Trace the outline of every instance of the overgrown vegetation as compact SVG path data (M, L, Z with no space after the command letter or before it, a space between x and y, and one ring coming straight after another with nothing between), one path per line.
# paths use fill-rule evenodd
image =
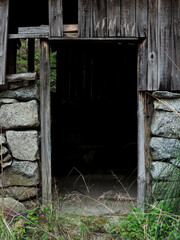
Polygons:
M21 46L20 44L18 51L17 49L16 67L17 65L16 69L17 73L23 73L28 72L28 41L26 40L21 40ZM54 52L50 51L50 68L51 66L50 76L51 90L55 90L56 88L56 52ZM39 51L38 40L36 40L35 43L35 51L34 60L35 70L40 76L40 66L39 55Z
M28 240L33 239L53 239L64 240L62 239L73 240L79 239L86 240L94 239L109 240L117 239L132 240L163 240L167 239L169 240L180 239L180 221L179 196L180 192L179 187L175 189L177 197L171 198L172 181L175 185L180 177L180 171L178 171L176 175L172 176L169 182L169 186L165 195L165 199L161 200L157 200L159 195L154 196L154 201L145 203L146 209L145 214L139 209L135 207L127 214L106 215L98 216L80 216L71 214L61 215L61 200L58 196L54 199L53 206L45 207L39 205L37 208L30 210L24 215L11 216L1 215L0 222L0 233L1 239L11 239L15 240L24 239Z

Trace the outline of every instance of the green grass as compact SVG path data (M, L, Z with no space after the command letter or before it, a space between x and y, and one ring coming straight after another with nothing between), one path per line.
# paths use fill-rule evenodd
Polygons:
M180 226L179 219L180 221L179 197L171 198L172 191L167 187L166 198L165 200L157 200L154 195L151 202L149 200L146 204L145 202L146 210L144 214L139 208L134 208L127 214L120 214L115 216L111 215L101 216L81 216L70 214L62 215L60 206L61 199L57 196L53 202L53 206L45 207L41 206L41 205L34 209L27 212L25 216L8 217L0 215L0 239L14 239L12 240L24 239L28 240L33 239L45 239L43 240L53 239L64 240L62 239L73 240L79 239L86 240L94 239L109 240L119 239L126 240L176 240L180 239ZM172 182L180 180L178 176L172 176L171 180L168 187L172 189ZM179 196L179 188L176 188L177 193ZM180 171L176 174L180 175Z

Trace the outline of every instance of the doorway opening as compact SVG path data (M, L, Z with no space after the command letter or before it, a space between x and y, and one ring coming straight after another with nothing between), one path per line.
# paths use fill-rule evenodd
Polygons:
M127 195L126 189L133 187L129 197L136 198L137 192L137 186L136 182L137 178L137 44L134 42L113 42L105 41L100 43L96 42L64 42L53 47L57 50L57 72L56 91L51 94L52 128L52 174L56 179L61 193L67 193L75 190L81 193L86 194L91 188L93 196L98 198L106 192L116 197L120 187ZM124 185L122 188L121 183Z

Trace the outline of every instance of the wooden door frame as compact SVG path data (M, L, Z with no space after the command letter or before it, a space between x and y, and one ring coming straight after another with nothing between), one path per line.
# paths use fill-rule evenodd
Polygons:
M52 180L51 171L51 129L50 97L50 70L49 47L49 41L46 39L41 39L40 42L40 105L41 127L41 163L42 185L42 204L52 204L52 197L51 178ZM138 206L144 211L144 202L146 195L147 176L146 175L146 156L147 152L145 146L147 145L146 132L146 124L145 107L146 109L145 93L139 91L139 83L142 83L142 79L140 79L140 73L144 71L144 65L146 65L146 59L144 58L144 54L140 54L141 49L144 52L144 48L142 48L138 51L137 78L137 98L138 112L137 116L138 124L138 132L137 136L138 140L138 172L137 176L138 184L137 194L138 202ZM145 61L142 65L142 61L145 59Z

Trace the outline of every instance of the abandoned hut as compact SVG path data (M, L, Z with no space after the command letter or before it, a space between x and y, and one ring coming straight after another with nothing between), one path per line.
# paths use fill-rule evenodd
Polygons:
M21 0L0 0L0 114L1 132L0 136L1 150L1 164L3 171L1 175L1 186L5 195L24 201L37 196L37 189L42 188L42 200L44 204L52 202L52 178L57 177L61 183L61 177L76 173L101 175L106 174L125 174L134 173L137 180L137 188L135 196L141 205L146 196L150 194L153 188L153 180L157 179L165 181L175 168L180 146L180 54L180 0L174 0L76 0L39 0L39 6L34 0L26 1L26 7L29 11L22 11L25 2ZM16 55L22 39L28 39L28 71L24 73L16 73ZM35 71L35 40L39 42L40 76ZM53 68L56 74L56 91L50 91L50 74ZM52 69L50 63L50 51L56 54L56 62Z

